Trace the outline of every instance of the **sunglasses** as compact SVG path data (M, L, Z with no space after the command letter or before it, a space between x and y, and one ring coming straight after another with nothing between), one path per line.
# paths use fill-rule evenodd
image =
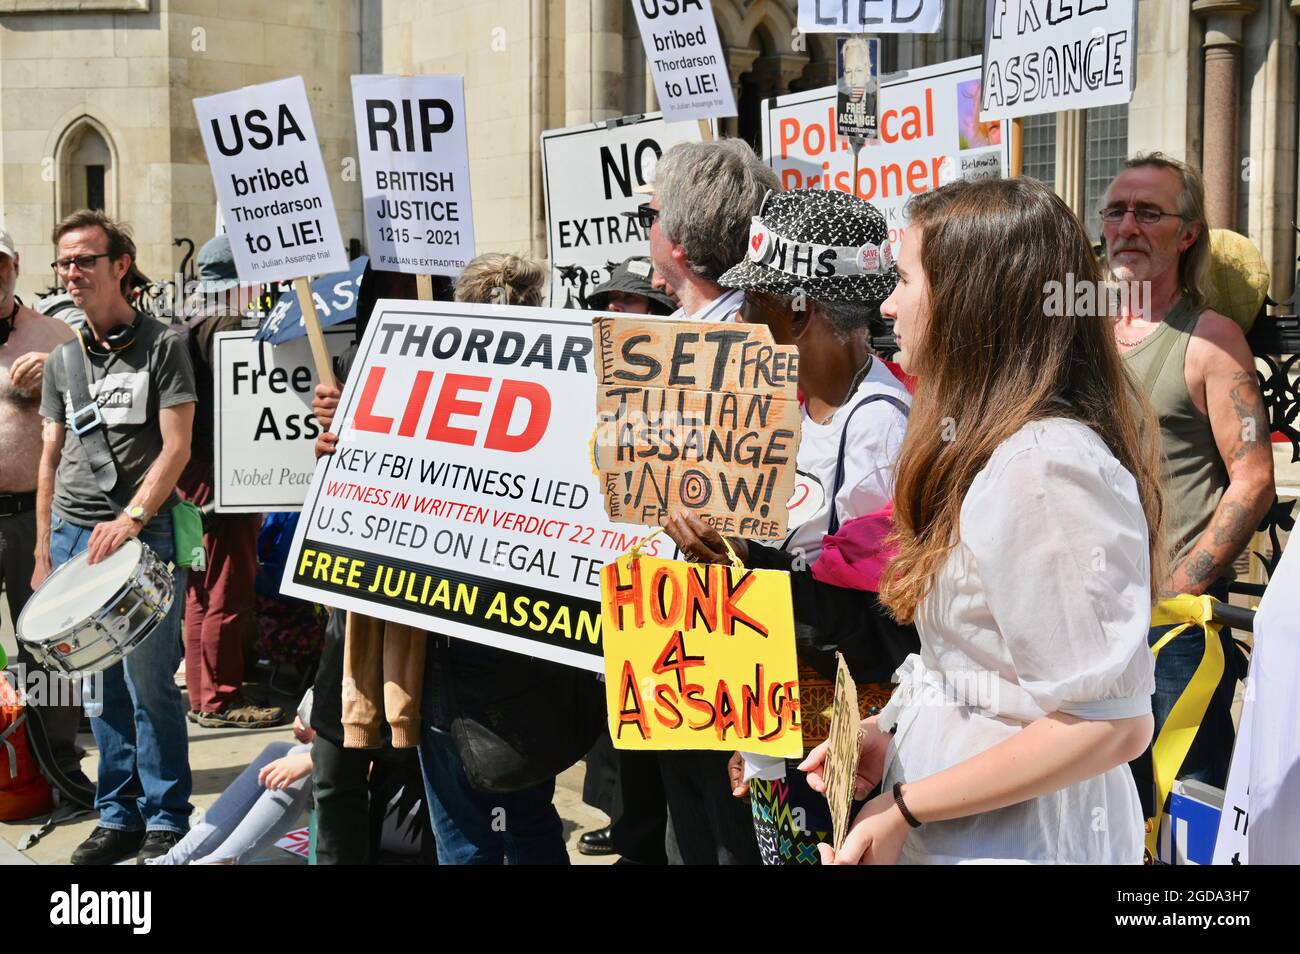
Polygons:
M637 212L638 222L643 229L648 231L660 214L660 210L653 208L649 202L638 205Z

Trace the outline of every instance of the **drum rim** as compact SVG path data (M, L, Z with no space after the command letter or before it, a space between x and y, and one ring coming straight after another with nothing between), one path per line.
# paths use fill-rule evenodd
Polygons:
M161 560L147 544L137 538L128 538L121 546L125 547L134 544L140 551L134 570L106 603L78 623L63 629L47 637L33 639L22 636L22 624L33 604L36 593L30 598L14 624L15 639L27 646L44 646L67 637L94 619L108 606L117 602L121 597L142 575L146 564L151 558L161 564ZM42 588L57 577L61 572L72 567L85 552L83 551L53 570L42 585Z

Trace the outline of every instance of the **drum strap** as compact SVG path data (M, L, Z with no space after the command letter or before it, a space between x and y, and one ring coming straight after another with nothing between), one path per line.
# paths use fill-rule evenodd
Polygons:
M89 389L84 343L80 335L62 345L69 394L73 410L71 428L81 442L98 485L119 512L125 510L130 503L129 495L124 499L117 494L118 475L115 462L108 442L105 425ZM135 488L129 488L132 494Z

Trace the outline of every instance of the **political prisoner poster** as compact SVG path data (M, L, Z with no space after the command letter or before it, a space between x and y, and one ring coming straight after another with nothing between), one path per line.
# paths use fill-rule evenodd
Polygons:
M278 345L253 340L257 330L218 333L213 338L215 507L218 512L251 513L300 510L315 466L314 445L321 428L310 410L316 375L307 338L299 337ZM353 339L353 330L325 332L326 345L332 358L343 354Z
M550 304L556 307L585 309L588 295L608 278L613 268L629 257L649 255L648 230L641 228L636 213L637 207L652 197L634 190L651 182L658 159L676 143L701 141L702 134L696 123L666 123L659 112L605 123L599 122L544 132L541 141L549 255L551 265Z
M353 75L352 92L368 249L375 269L416 274L457 275L474 256L475 242L470 185L464 78L458 75L425 75L415 76Z
M818 188L851 192L874 204L887 219L891 243L900 241L905 226L904 207L910 197L959 178L994 178L1007 175L1010 165L1009 145L1000 122L983 123L979 118L980 88L980 57L972 57L880 78L879 138L862 149L855 182L853 153L849 140L836 135L837 86L830 86L765 100L762 110L763 150L785 189Z
M366 330L335 419L339 451L318 461L282 583L282 593L598 672L602 670L600 575L602 567L644 537L646 530L608 521L590 457L595 417L594 354L590 322L563 310L451 303L381 301ZM667 552L670 543L660 535L642 551L651 556Z
M262 283L346 271L348 263L302 77L294 77L193 100L194 107L239 276L243 283Z

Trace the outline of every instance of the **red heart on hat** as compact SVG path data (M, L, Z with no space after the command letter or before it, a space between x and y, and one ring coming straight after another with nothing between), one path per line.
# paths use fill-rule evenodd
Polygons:
M751 247L756 251L759 249L762 243L763 235L759 233L753 236L751 240Z

